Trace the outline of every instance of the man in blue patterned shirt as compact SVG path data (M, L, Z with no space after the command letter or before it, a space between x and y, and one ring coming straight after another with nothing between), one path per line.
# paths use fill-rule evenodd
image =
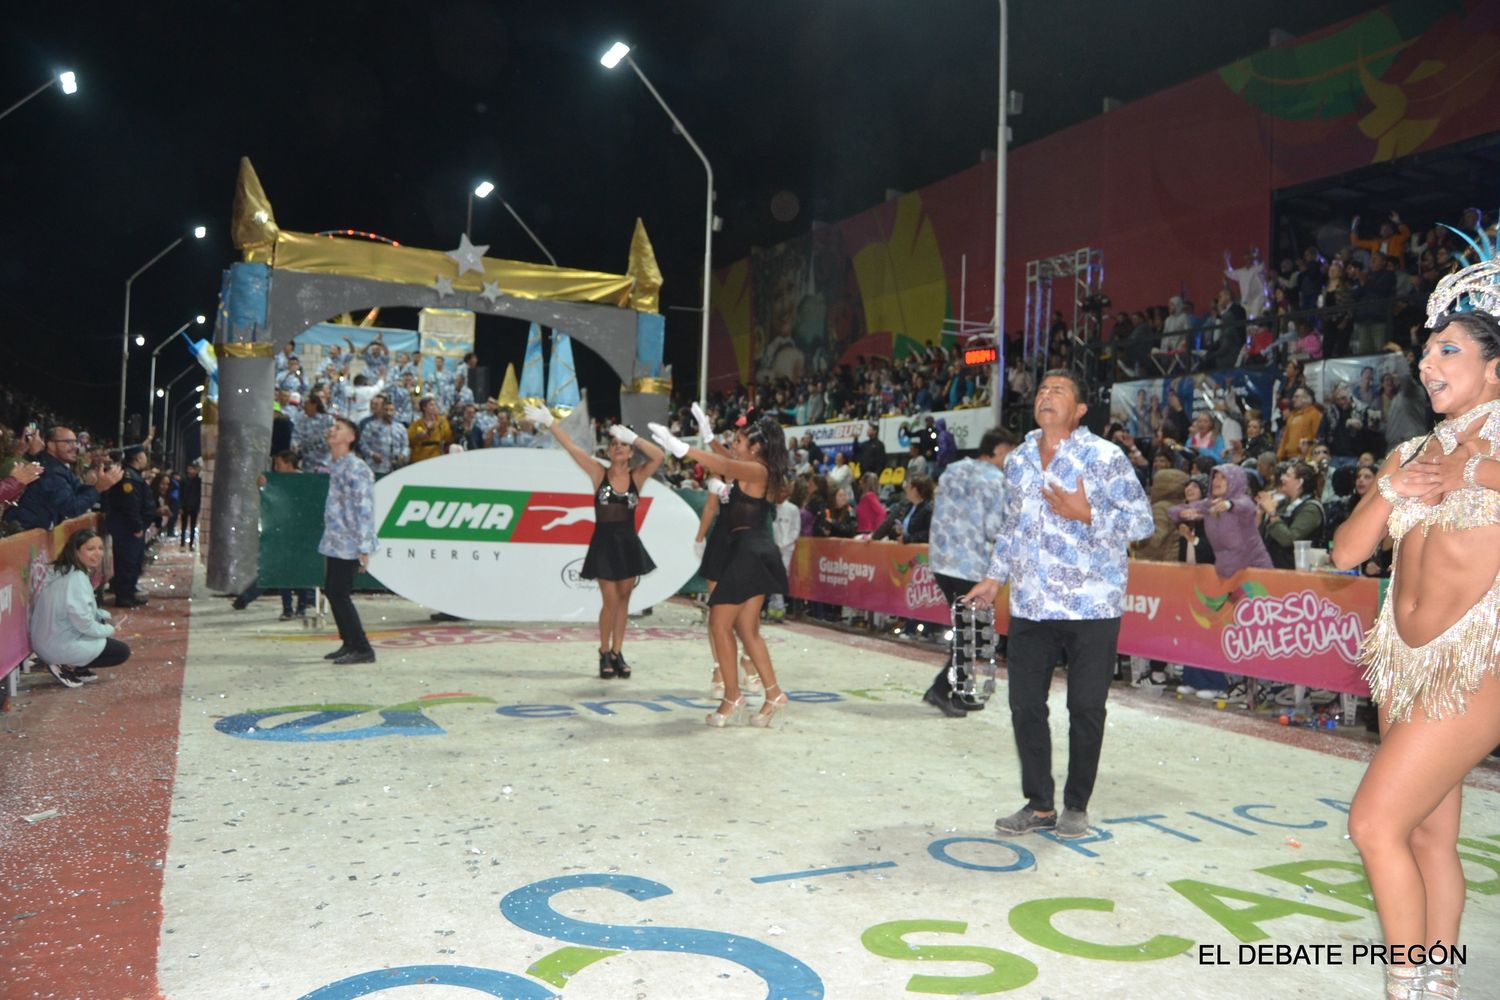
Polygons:
M325 505L325 529L317 550L325 556L325 592L342 640L339 649L324 656L339 666L375 662L375 655L365 634L351 595L356 574L367 569L370 556L376 545L374 510L374 478L367 464L352 452L360 437L357 427L345 417L336 417L326 435L331 461L328 495Z
M408 430L406 426L394 419L393 409L386 394L378 394L370 399L370 415L358 424L359 432L359 452L376 475L387 474L408 464L410 456Z
M1155 527L1149 502L1123 451L1080 425L1087 410L1087 390L1081 378L1068 371L1047 372L1036 392L1033 413L1038 426L1005 461L1005 500L1002 526L985 579L967 595L975 601L993 601L1001 585L1009 582L1010 623L1007 668L1009 704L1028 806L996 822L997 831L1009 834L1055 828L1058 837L1077 838L1088 833L1087 807L1096 777L1106 715L1105 705L1114 670L1127 574L1128 543L1150 536ZM1068 665L1069 759L1062 815L1055 812L1047 699L1054 666L1064 657Z
M986 575L989 562L1001 529L1005 495L1003 463L1017 443L1017 436L1002 427L986 431L979 442L978 456L948 465L939 480L929 536L929 566L949 605L973 589ZM922 698L950 717L965 717L968 711L984 708L982 702L965 701L953 694L946 663Z

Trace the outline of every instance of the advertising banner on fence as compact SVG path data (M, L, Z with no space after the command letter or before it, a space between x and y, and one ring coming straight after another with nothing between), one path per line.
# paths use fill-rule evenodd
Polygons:
M386 586L412 601L468 619L514 621L594 621L601 607L597 585L579 575L594 526L593 495L588 477L560 450L484 449L412 464L376 482L375 514L379 544L368 569ZM673 596L696 572L699 562L692 547L699 517L669 487L650 479L643 486L635 514L637 530L657 569L641 578L632 595L631 610L642 610Z
M1356 663L1361 639L1373 623L1380 601L1380 580L1327 573L1251 569L1223 582L1210 566L1131 561L1119 645L1119 653L1366 696L1369 690ZM945 624L951 615L927 564L927 546L802 537L794 554L790 582L794 597ZM1003 588L997 602L997 630L1008 631L1008 590Z
M944 420L948 429L953 433L957 448L962 451L976 449L983 433L995 424L993 410L987 407L924 414L916 417L883 417L878 421L879 437L890 455L904 454L910 446L909 429L912 425L925 426L926 415ZM805 434L811 434L815 443L829 455L841 452L850 455L854 448L867 437L869 420L854 420L834 423L786 427L788 444L795 448Z
M96 515L88 514L62 522L49 531L37 529L21 532L0 540L0 677L4 677L29 656L28 620L32 590L41 584L47 566L73 533L81 528L99 526L101 519ZM93 578L96 586L110 575L110 563L108 557Z
M1223 582L1211 566L1131 561L1118 649L1120 653L1351 694L1368 695L1368 688L1356 663L1361 640L1375 619L1380 599L1380 580L1329 573L1249 569ZM1003 591L997 610L997 629L1008 627L1008 591Z
M791 595L799 598L940 623L950 623L951 613L928 565L926 545L811 538L799 538L789 576Z

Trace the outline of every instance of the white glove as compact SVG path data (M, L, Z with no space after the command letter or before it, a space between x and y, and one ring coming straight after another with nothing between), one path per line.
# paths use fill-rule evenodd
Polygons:
M706 548L706 540L699 540L694 542L694 547L695 557L701 561L704 555Z
M705 481L705 488L709 491L718 495L719 500L728 502L730 491L730 487L723 481L715 477L711 477Z
M700 437L706 447L713 438L712 424L700 403L694 401L691 406L691 413L697 423Z
M615 424L610 427L608 432L611 437L620 442L628 446L633 446L638 438L637 434L622 424Z
M528 403L524 408L525 418L535 423L539 429L545 430L551 427L554 421L552 414L544 407Z
M690 448L688 444L675 436L665 427L654 422L647 425L653 439L667 452L678 458L686 456Z

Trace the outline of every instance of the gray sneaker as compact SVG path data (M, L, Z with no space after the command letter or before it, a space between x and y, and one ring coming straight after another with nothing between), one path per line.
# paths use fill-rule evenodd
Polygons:
M1007 834L1023 834L1037 830L1052 829L1057 825L1057 813L1039 815L1029 807L1024 807L1012 815L996 820L995 827L997 832Z
M1076 810L1065 808L1057 820L1055 828L1056 836L1066 839L1076 839L1086 836L1089 832L1088 813L1084 810Z

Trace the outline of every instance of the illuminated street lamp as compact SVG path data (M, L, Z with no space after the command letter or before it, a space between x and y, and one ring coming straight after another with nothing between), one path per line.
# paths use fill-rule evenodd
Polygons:
M185 237L179 236L132 274L125 284L124 324L122 334L122 341L118 435L119 444L123 447L124 443L126 411L126 385L128 374L128 366L130 339L129 328L131 291L134 280L180 244ZM207 235L206 227L200 225L191 230L194 237L201 240Z
M163 398L163 392L156 387L155 376L156 371L157 357L164 348L189 328L195 322L199 325L206 323L206 315L198 314L193 321L185 322L158 346L152 351L150 366L150 391L148 395L148 405L147 410L149 431L150 419L154 398ZM137 346L144 345L144 337L137 337Z
M62 71L10 106L0 113L1 120L40 94L53 86L59 86L65 95L74 95L78 89L76 74L72 71Z
M627 63L671 120L677 132L685 139L704 166L707 177L707 185L701 316L701 335L698 398L706 401L709 349L711 262L712 240L715 223L713 208L715 197L712 168L705 154L667 104L630 55L631 47L617 40L599 60L606 69L613 69L623 62Z

